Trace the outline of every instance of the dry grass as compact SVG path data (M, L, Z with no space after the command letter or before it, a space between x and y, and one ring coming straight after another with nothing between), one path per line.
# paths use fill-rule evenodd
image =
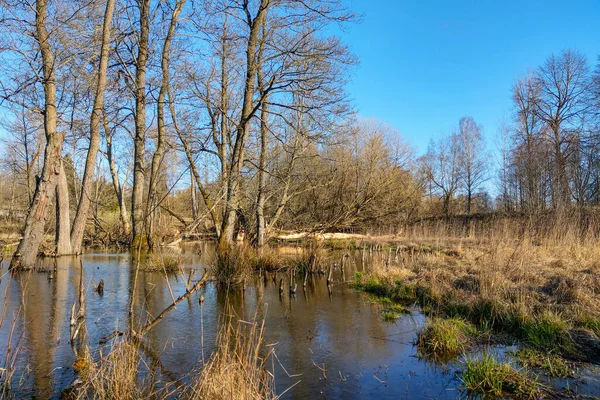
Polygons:
M145 259L140 262L140 270L148 272L155 272L176 273L182 271L182 265L180 256L167 255L160 253L154 253L148 255Z
M260 271L286 271L293 270L301 274L308 273L324 272L328 259L329 251L321 246L312 243L301 248L301 252L296 249L290 254L287 248L267 247L256 249L245 244L233 245L217 252L212 271L217 282L227 285L237 284L249 280L253 272Z
M233 245L226 248L218 250L216 256L212 272L217 282L228 286L236 284L248 279L251 275L253 267L252 262L254 255L254 250L250 247L246 245Z
M228 317L217 338L217 349L193 383L189 395L189 399L213 399L218 400L241 399L264 399L275 398L274 376L266 368L266 362L270 353L263 355L264 347L264 321L259 324L255 318L252 322L239 321L233 317Z
M138 347L126 339L114 343L106 354L100 354L98 361L94 362L91 358L89 351L85 351L83 356L75 362L74 367L79 374L83 384L77 388L75 398L80 399L139 399L152 392L148 384L138 381L138 373L141 360Z
M258 322L255 315L255 319L249 322L237 320L233 317L226 318L217 338L216 349L210 359L196 374L192 374L187 384L164 383L159 387L150 375L143 378L144 360L141 355L139 343L127 339L115 341L107 352L94 361L86 349L73 365L82 382L70 394L70 398L81 399L118 399L131 400L144 398L163 399L171 398L194 399L275 399L275 388L273 375L265 368L270 352L265 355L264 336L264 321Z
M537 348L556 350L564 353L569 351L569 331L573 328L583 328L593 331L600 323L600 240L593 235L591 229L582 233L580 229L567 224L532 228L504 220L495 227L484 225L479 229L463 229L461 237L447 225L412 231L408 237L393 245L399 249L397 253L385 251L373 252L370 271L354 283L358 288L396 301L417 302L426 313L442 316L466 318L484 330L509 332Z

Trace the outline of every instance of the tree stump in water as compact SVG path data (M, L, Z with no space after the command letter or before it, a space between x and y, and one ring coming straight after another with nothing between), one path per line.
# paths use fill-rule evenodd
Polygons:
M104 283L103 279L101 279L96 289L97 293L101 296L103 296L104 290Z

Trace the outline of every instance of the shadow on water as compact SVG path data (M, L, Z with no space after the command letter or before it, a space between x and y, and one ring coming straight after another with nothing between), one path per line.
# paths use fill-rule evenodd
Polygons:
M265 318L266 344L274 347L277 357L272 359L278 394L292 387L283 398L457 398L460 384L455 374L455 366L436 367L416 357L415 338L424 318L416 312L391 323L383 321L378 307L344 283L362 266L359 257L347 264L342 278L341 267L334 271L333 284L328 288L325 275L310 275L303 287L304 277L298 277L296 294L289 291L290 276L282 273L256 276L245 287L228 290L209 283L180 304L147 334L145 353L151 368L156 368L164 381L184 378L213 352L222 314L232 309L239 318L249 319L256 313ZM19 397L56 398L76 377L72 364L76 360L70 344L70 309L77 301L81 269L79 258L64 257L57 260L41 260L44 269L56 271L52 273L28 272L10 275L4 267L0 284L0 293L6 293L6 316L0 329L0 362L4 362L13 318L17 314L11 345L20 347L12 383L12 393ZM116 330L125 331L128 326L128 310L133 278L132 257L128 254L90 254L82 256L86 303L85 334L79 339L87 342L95 355L109 344L98 344L102 339ZM187 271L182 275L140 272L135 294L136 320L141 323L158 314L186 290ZM204 269L209 262L211 249L208 244L184 252L180 257L185 269ZM104 285L103 295L94 290L102 278ZM279 279L284 281L284 291L280 290Z

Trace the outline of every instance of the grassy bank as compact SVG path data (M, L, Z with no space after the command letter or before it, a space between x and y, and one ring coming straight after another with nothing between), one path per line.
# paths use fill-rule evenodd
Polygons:
M473 344L517 344L519 349L514 355L515 363L526 369L520 371L490 357L466 362L463 374L464 386L473 392L520 397L536 397L539 390L531 371L554 377L568 378L574 375L573 361L600 364L600 243L592 237L588 240L533 240L525 235L515 240L504 236L468 237L421 237L387 244L387 250L364 254L366 273L357 273L352 285L357 289L394 303L417 307L430 317L417 340L419 354L437 361L446 361L468 354Z
M384 253L373 256L367 273L356 275L354 285L357 289L400 303L419 305L428 314L448 318L459 317L471 322L481 330L510 333L533 347L551 351L566 353L577 350L571 346L569 331L576 328L598 334L600 315L600 265L596 261L600 255L600 247L568 247L552 248L537 246L523 242L516 245L497 242L486 244L461 244L412 253L400 252L389 256Z

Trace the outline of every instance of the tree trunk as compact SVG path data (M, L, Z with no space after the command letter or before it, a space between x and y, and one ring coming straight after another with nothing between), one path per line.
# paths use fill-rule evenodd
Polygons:
M258 65L256 57L256 53L260 29L262 28L269 4L269 0L261 0L257 14L253 21L248 21L250 28L250 33L248 38L246 56L246 73L243 100L240 120L231 157L231 164L229 172L228 181L226 204L219 243L219 247L223 248L233 244L235 227L237 220L237 215L239 204L239 189L241 171L245 160L245 144L250 128L250 121L255 108L253 102L255 91L256 74Z
M103 25L103 32L97 80L97 84L93 108L90 119L90 144L88 150L83 177L80 197L70 237L72 249L75 254L81 253L83 237L88 217L91 193L100 140L100 120L102 111L104 107L104 98L106 83L106 74L108 62L110 46L110 37L112 18L115 4L115 0L107 0Z
M266 177L266 161L267 139L267 124L268 114L267 105L263 104L261 111L260 145L260 150L258 174L258 187L256 211L256 247L261 248L265 245L266 230L264 214Z
M64 169L63 162L61 162L59 178L56 187L56 213L55 252L56 256L69 255L73 253L70 238L70 220L69 197L67 178Z
M150 0L139 0L140 23L140 33L138 45L138 51L136 63L135 92L135 117L134 158L133 189L132 198L132 216L133 234L131 244L132 248L137 248L141 243L143 231L144 211L145 160L146 110L146 94L145 90L146 80L146 69L148 48L149 26L149 16Z
M120 214L120 219L125 236L130 236L131 231L127 209L124 199L123 190L121 186L112 149L112 137L106 119L104 119L104 126L106 134L107 150L107 156L114 189L118 201Z
M470 186L467 191L467 206L466 208L467 216L470 216L471 214L472 196L472 192Z
M192 218L194 221L197 219L198 213L196 195L196 191L194 178L192 173L190 173L190 198L191 206Z
M443 200L443 213L446 218L449 217L450 213L450 203L451 195L445 194L444 193Z
M43 240L44 230L48 217L48 209L55 196L55 189L60 175L62 146L64 135L57 132L56 87L54 65L54 60L49 41L49 35L45 27L47 12L47 0L36 0L36 17L35 21L36 37L41 54L42 62L43 84L45 97L44 116L44 129L46 140L44 159L41 176L38 182L25 224L23 236L11 261L10 269L21 268L28 269L34 266L41 241Z
M161 65L162 79L157 104L157 144L155 152L152 159L151 170L148 193L147 210L147 217L149 220L147 224L147 241L149 248L153 248L153 232L159 204L157 196L157 185L160 166L163 160L166 135L165 119L164 115L166 98L170 82L169 63L169 59L171 43L176 27L179 15L184 5L185 0L178 0L174 8L171 17L170 25L164 41L161 60Z
M258 185L256 205L256 233L255 244L257 248L262 249L265 243L266 229L264 211L266 196L265 190L266 182L266 162L268 119L268 106L266 103L268 94L265 91L263 72L263 56L265 36L265 20L263 20L262 31L262 36L259 47L257 59L257 82L259 89L262 103L260 121L260 148L258 172Z

